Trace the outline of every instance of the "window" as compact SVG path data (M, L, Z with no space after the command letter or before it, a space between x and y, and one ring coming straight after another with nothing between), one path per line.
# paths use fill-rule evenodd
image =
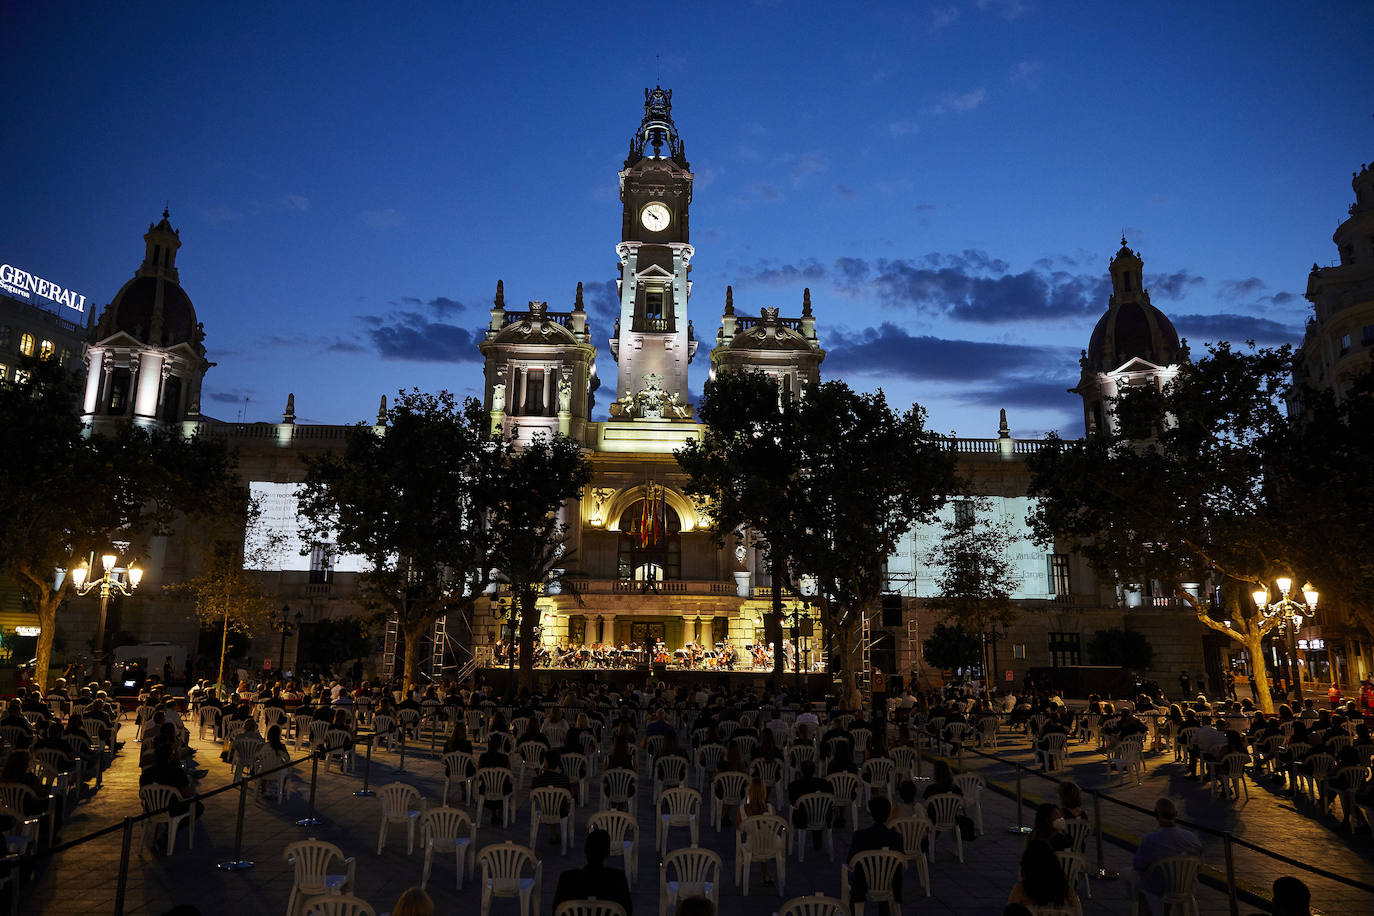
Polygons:
M534 416L540 416L544 414L544 391L545 371L541 369L527 369L525 373L526 379L525 383L526 395L522 411L525 415Z
M169 375L164 381L162 392L162 401L159 413L159 418L165 422L175 422L178 418L182 389L182 381L180 377L175 375Z
M657 319L662 318L664 303L664 294L662 289L648 289L645 295L645 317L651 319Z
M109 404L108 412L113 415L124 413L128 405L130 390L132 383L132 374L128 368L116 368L110 378Z
M1362 331L1362 345L1366 347L1374 346L1374 325L1364 325Z
M328 584L332 582L335 558L335 545L316 543L311 546L309 584Z
M33 356L35 349L35 339L32 334L24 333L20 339L19 352L25 356Z
M48 360L52 358L55 350L55 346L53 342L45 339L40 343L39 355L41 359Z
M1071 596L1070 568L1068 555L1062 554L1051 554L1048 558L1048 566L1050 590L1054 596L1063 598Z
M674 509L660 500L646 507L646 501L642 499L631 504L620 517L617 577L625 581L647 582L681 578L681 548L680 521Z
M1340 339L1340 355L1345 355L1350 351L1352 343L1351 336L1348 334L1344 334Z
M1076 666L1080 664L1080 633L1053 631L1048 634L1049 638L1049 649L1052 667Z
M69 364L71 357L71 352L69 348L64 347L61 351L59 365L65 368Z
M1124 274L1123 275L1123 292L1132 292L1132 276L1129 272Z
M8 379L9 375L9 367L4 364L0 364L0 381L4 381Z
M972 500L959 500L954 503L954 515L955 523L960 526L971 525L974 520L974 506Z

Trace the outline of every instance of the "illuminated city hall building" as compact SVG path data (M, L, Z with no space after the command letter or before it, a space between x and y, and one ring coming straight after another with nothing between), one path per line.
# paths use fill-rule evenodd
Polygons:
M706 508L689 499L673 451L703 432L689 399L688 374L747 368L766 372L787 393L819 383L825 354L809 291L798 291L799 311L788 317L778 308L737 306L729 288L705 352L691 317L693 174L671 114L671 92L646 90L643 117L619 174L621 213L618 254L619 317L610 329L589 324L580 286L566 311L538 299L512 308L499 281L480 349L484 364L484 403L492 427L522 441L558 433L582 442L594 471L590 485L561 511L570 531L569 565L540 595L540 644L555 661L564 647L663 647L672 659L707 668L728 645L740 671L751 667L772 593L762 549L745 531L717 544ZM206 336L175 269L181 240L166 212L145 234L145 260L100 316L87 346L83 417L95 430L122 421L157 425L226 438L238 452L242 480L265 504L265 523L287 537L277 555L255 566L299 626L287 637L266 633L249 667L292 666L298 645L322 619L360 613L354 583L363 563L326 545L296 541L295 496L308 453L342 446L349 426L298 424L290 395L279 423L226 423L200 414L200 386L208 368ZM1014 597L1024 611L993 646L995 679L1018 682L1030 667L1088 664L1087 643L1097 630L1124 627L1145 634L1155 650L1151 675L1169 686L1183 669L1218 686L1231 646L1198 624L1189 608L1151 583L1101 583L1080 557L1032 543L1025 528L1029 474L1024 461L1039 442L1013 439L1004 413L984 438L953 438L960 471L1022 534L1011 550L1021 582ZM1110 264L1113 293L1084 350L1078 387L1089 435L1113 421L1105 405L1122 385L1165 382L1182 353L1177 333L1143 287L1143 260L1123 242ZM868 620L871 666L906 675L921 666L917 646L937 620L924 601L933 595L935 570L926 561L940 528L933 524L909 532L887 564L889 596ZM138 637L195 645L197 624L185 600L159 588L196 573L186 538L156 538L149 544L143 589L118 607L119 626ZM1329 364L1347 335L1369 346L1369 312L1368 233L1349 232L1352 268L1314 272L1310 293L1328 332L1306 346ZM423 667L431 678L451 677L476 667L499 667L509 597L500 588L466 620L440 623ZM826 646L803 601L788 593L784 629L794 666L820 674L826 670ZM84 642L94 625L94 603L74 601L61 617L68 647ZM593 419L597 393L613 365L616 385L604 420ZM391 672L390 641L380 647L367 672ZM1358 219L1367 219L1371 190L1357 178ZM631 655L616 663L640 665L649 660Z

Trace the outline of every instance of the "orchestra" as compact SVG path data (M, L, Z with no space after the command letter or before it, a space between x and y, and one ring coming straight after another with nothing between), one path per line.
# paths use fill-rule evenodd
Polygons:
M535 643L534 667L562 669L634 669L651 665L668 669L724 672L773 669L773 643L746 645L742 654L730 640L717 641L714 645L689 642L677 649L669 650L662 641L650 636L642 645L628 644L615 645L598 642L591 644L571 644L567 642L551 647ZM503 640L493 644L494 663L503 667L511 663L510 642ZM797 662L797 653L790 639L783 642L786 670L792 671ZM803 666L807 671L821 670L819 662L809 664L805 657Z

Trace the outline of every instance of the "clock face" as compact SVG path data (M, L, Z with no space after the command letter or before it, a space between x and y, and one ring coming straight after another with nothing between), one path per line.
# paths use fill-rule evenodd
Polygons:
M663 204L656 201L645 206L641 212L641 224L650 231L658 232L667 228L671 220L670 210Z

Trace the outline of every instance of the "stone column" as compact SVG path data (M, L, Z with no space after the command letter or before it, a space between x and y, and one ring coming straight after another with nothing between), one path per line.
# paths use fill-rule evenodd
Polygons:
M615 626L616 614L605 614L603 617L603 643L610 645L617 645L615 630Z
M88 354L88 371L85 388L83 404L83 413L87 415L93 415L96 411L99 400L100 387L103 379L102 366L104 354L103 350L92 349Z
M140 354L138 371L135 384L131 385L134 401L134 416L148 418L156 416L158 399L162 378L162 356L156 353L145 352Z

